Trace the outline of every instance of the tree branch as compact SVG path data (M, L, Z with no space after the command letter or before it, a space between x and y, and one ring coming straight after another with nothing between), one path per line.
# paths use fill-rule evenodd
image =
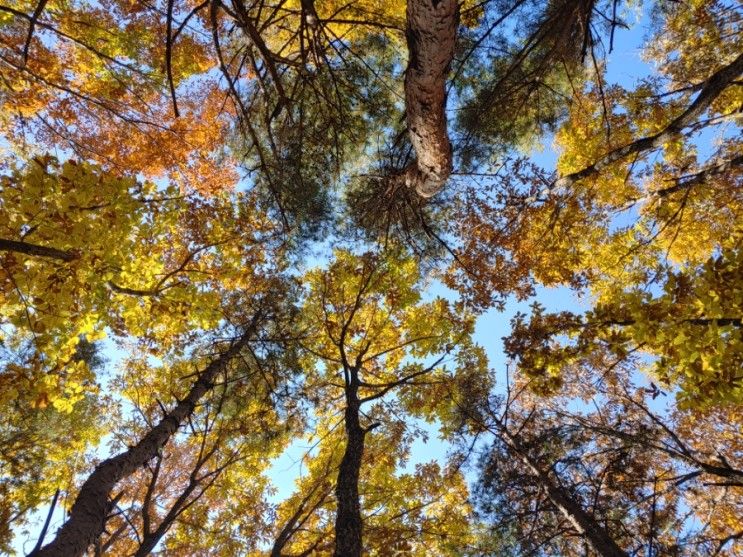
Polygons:
M0 251L8 251L28 255L49 258L69 262L77 259L78 255L73 251L66 251L50 247L31 244L26 242L4 239L0 238Z
M579 180L594 175L609 165L633 154L656 148L686 127L692 124L702 114L727 86L731 84L743 71L743 54L740 54L734 61L718 70L707 80L696 98L683 113L673 120L659 133L636 140L622 147L609 152L594 163L579 171L564 176L555 181L550 189L569 187Z
M29 28L23 50L22 59L22 64L25 68L26 63L27 63L29 51L33 36L36 24L47 3L47 0L40 0L37 5L32 15L29 19Z

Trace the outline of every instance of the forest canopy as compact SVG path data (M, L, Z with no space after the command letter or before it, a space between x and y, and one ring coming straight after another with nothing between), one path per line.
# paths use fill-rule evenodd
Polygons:
M0 553L35 556L533 556L739 556L743 545L743 7L724 0L248 0L0 0L0 534Z

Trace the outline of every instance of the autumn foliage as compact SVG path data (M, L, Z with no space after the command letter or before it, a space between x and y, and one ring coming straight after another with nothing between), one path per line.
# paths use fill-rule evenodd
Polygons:
M616 0L398 1L232 0L0 0L0 522L0 551L20 555L335 555L451 555L736 556L743 552L743 199L740 131L743 65L740 6L717 0L626 2Z

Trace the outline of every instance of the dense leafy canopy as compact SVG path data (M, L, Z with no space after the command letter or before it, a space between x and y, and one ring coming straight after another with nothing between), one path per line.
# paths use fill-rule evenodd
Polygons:
M0 0L0 440L0 551L39 555L473 555L739 555L743 548L743 202L740 122L743 103L743 10L732 1L508 0L317 1L313 0ZM614 53L626 34L645 34L632 78L619 77ZM513 315L502 346L494 329ZM536 153L551 142L557 162ZM523 301L531 304L529 313L512 311Z

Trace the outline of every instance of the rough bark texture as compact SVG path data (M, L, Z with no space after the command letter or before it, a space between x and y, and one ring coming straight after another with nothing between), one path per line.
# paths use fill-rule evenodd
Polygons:
M346 389L346 397L347 403L345 414L346 448L340 465L336 487L337 511L335 526L335 533L336 539L334 557L360 557L362 552L362 521L359 496L359 478L364 448L365 430L360 426L359 413L360 402L357 395L358 385L355 379Z
M562 177L556 181L553 187L560 188L568 187L577 181L600 172L605 167L630 155L657 148L685 128L693 124L719 95L726 88L743 73L743 54L740 54L732 63L721 68L707 80L696 98L686 110L669 124L660 132L654 135L645 137L610 152L591 165L577 172Z
M69 518L58 531L54 540L40 550L32 552L28 557L75 557L83 555L89 546L94 543L104 530L106 519L111 510L111 493L116 484L155 457L187 417L191 415L200 399L212 389L214 380L218 375L248 342L254 331L257 321L257 316L246 332L225 352L204 369L192 386L187 396L134 446L123 452L100 463L84 483L70 511Z
M452 171L452 150L447 131L446 107L446 79L454 53L459 14L459 6L457 0L409 0L407 4L407 40L409 60L405 76L406 115L408 131L417 159L405 169L404 175L407 186L413 188L421 197L430 198L443 188Z

